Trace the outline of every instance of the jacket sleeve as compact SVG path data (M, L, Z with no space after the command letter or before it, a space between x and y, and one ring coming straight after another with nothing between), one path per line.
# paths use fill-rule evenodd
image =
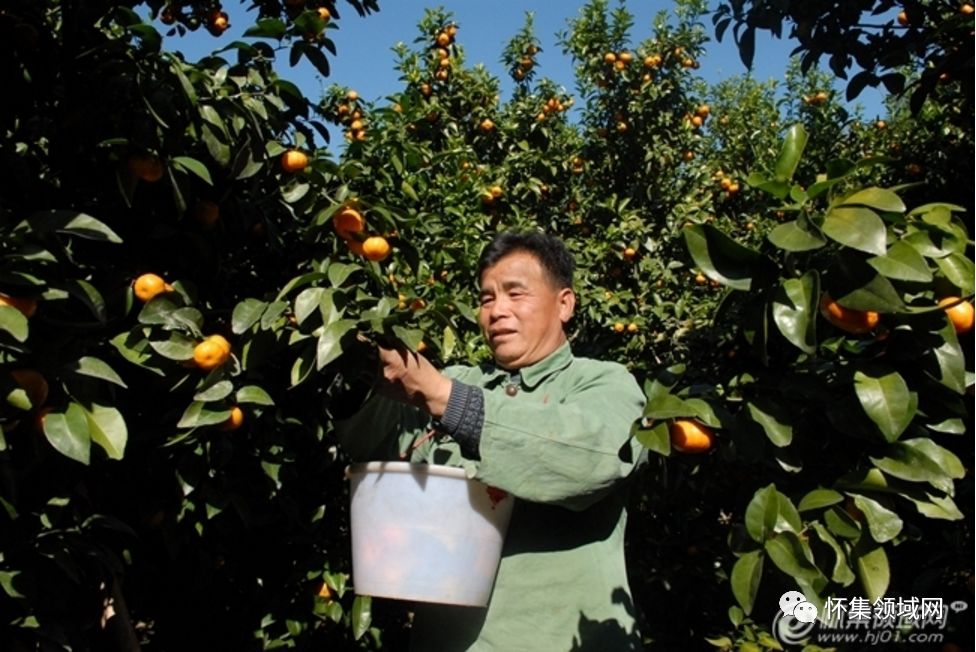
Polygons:
M632 423L641 416L645 399L634 377L621 365L606 363L580 379L562 399L555 402L515 400L500 392L485 392L485 418L480 443L480 457L476 477L487 484L501 488L524 500L542 503L552 503L576 510L585 509L606 495L635 468L646 460L646 450L630 435Z

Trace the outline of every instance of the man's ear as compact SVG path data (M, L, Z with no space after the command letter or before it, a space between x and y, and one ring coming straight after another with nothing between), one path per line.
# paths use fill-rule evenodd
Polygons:
M559 314L561 322L565 324L572 318L576 302L576 296L572 289L568 288L564 288L560 290L557 298L559 306Z

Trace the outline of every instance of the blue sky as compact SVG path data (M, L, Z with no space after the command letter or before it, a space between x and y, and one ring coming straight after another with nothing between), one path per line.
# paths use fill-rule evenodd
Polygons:
M345 2L338 2L341 18L329 33L338 50L338 57L330 57L331 76L323 79L304 59L296 68L289 67L285 55L279 59L279 74L298 85L309 98L314 100L332 83L355 88L365 100L377 100L403 87L394 68L393 45L400 40L410 45L417 34L416 25L426 8L439 6L452 13L459 26L458 42L464 48L467 64L484 63L490 72L502 79L504 95L511 92L511 82L499 61L506 42L523 26L526 12L533 12L535 31L543 50L537 57L539 75L551 78L572 93L574 88L571 60L556 43L556 34L567 29L569 20L577 15L584 0L524 0L520 2L489 2L470 0L450 0L438 3L430 0L379 0L381 12L362 18ZM246 7L231 0L224 5L231 18L231 29L217 39L203 30L184 37L167 37L164 42L165 49L183 51L189 60L194 60L237 38L254 20L254 12L246 12ZM720 44L715 39L711 24L706 16L705 29L710 39L698 73L709 83L747 72L729 33ZM763 36L757 42L753 76L761 82L770 79L783 80L792 43ZM652 34L651 21L657 12L673 7L673 3L662 0L627 0L624 4L635 17L631 38L637 43ZM855 102L863 107L866 119L883 114L882 96L874 89L866 89ZM842 79L835 88L842 94L844 86Z

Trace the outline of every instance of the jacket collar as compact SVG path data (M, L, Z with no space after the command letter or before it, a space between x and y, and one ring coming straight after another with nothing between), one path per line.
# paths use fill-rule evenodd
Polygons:
M535 363L511 372L491 363L490 380L488 384L493 384L509 378L516 374L520 376L522 386L528 389L536 386L548 377L565 368L572 362L573 357L570 345L568 340L546 357Z

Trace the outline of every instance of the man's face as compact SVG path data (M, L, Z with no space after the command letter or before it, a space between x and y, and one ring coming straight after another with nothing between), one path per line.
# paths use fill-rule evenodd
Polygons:
M575 303L575 296L571 288L559 288L554 285L534 254L517 250L503 257L494 265L484 270L481 279L479 323L496 361L503 368L514 370L530 365L542 359L561 345L565 340L563 325L571 318Z

